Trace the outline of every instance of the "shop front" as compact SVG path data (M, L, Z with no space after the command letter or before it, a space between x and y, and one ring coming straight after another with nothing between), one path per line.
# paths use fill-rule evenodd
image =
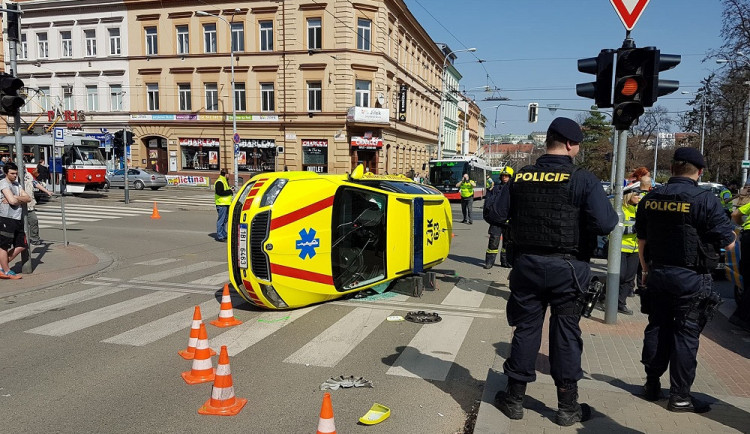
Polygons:
M179 138L179 142L182 170L203 171L218 171L220 166L220 142L218 138ZM149 148L149 159L150 157L151 148Z
M302 166L303 170L318 173L328 173L328 139L301 139L302 151Z
M378 170L378 155L383 146L383 141L381 137L374 136L371 132L367 132L360 136L354 135L350 137L351 153L351 169L353 170L360 164L364 165L365 170L376 174Z
M238 172L269 172L276 171L276 159L277 151L275 139L241 139L238 145L239 149L237 159Z
M143 140L147 146L147 163L146 168L155 171L159 173L166 174L168 170L167 157L167 142L164 138L158 137L148 137Z

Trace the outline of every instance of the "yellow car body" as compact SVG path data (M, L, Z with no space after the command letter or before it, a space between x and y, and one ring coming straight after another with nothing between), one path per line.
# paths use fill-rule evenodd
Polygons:
M257 175L247 182L235 197L229 211L228 230L228 259L230 280L236 291L247 301L263 308L274 309L295 308L331 300L403 277L419 273L444 261L449 253L452 230L452 218L450 204L439 191L429 186L416 183L404 176L364 174L360 165L351 175L320 175L310 172L276 172Z

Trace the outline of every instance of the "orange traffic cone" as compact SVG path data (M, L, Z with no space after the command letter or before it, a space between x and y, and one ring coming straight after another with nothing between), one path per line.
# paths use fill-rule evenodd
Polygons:
M199 336L199 331L202 324L202 318L199 305L195 307L187 348L183 350L178 351L178 354L186 360L194 360L196 347ZM211 356L217 355L215 351L209 348Z
M248 401L244 398L236 398L233 387L227 345L222 345L216 372L216 377L212 388L211 397L198 411L199 414L213 415L232 416L237 415Z
M151 219L161 219L161 217L158 211L156 202L154 202L153 211L151 217Z
M321 409L319 422L317 432L317 434L335 434L336 432L330 393L326 392L324 395Z
M186 383L191 384L198 384L214 380L215 376L215 369L213 368L206 329L204 324L200 324L199 336L194 357L191 371L186 371L181 374Z
M242 322L234 317L232 304L228 284L224 284L220 310L218 317L218 319L210 322L212 325L223 328L242 324Z

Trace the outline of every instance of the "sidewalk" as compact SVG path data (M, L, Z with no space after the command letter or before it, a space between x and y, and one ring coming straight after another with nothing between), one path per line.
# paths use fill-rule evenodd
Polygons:
M546 320L541 349L536 363L537 381L528 386L523 420L511 421L493 406L493 400L497 391L505 389L507 379L503 374L502 365L510 351L511 326L501 328L496 344L497 355L486 381L475 427L474 433L534 433L587 431L592 432L623 433L675 432L684 433L700 433L713 432L730 433L750 431L750 334L730 324L726 318L733 310L734 301L728 299L701 335L696 379L691 392L696 396L713 404L711 411L704 414L673 413L666 410L667 398L653 403L641 399L638 395L646 378L640 360L643 334L648 318L640 312L638 297L628 299L628 304L636 313L632 316L619 315L616 326L603 323L604 312L596 310L590 319L582 318L581 325L584 348L582 359L583 378L579 383L579 402L585 402L592 406L592 420L565 428L556 425L553 420L557 405L556 389L551 377L548 356L548 320ZM663 395L668 396L669 379L668 372L661 379Z
M18 280L0 280L0 298L28 291L55 286L99 272L112 264L113 260L110 255L93 247L80 244L71 244L64 246L62 242L45 242L40 245L31 246L30 253L33 268L33 272L29 274L23 274L23 278ZM22 273L20 261L16 258L11 265L12 269L18 273Z

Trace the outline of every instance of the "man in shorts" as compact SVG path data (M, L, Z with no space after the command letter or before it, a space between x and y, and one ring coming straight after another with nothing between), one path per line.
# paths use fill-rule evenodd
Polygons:
M6 176L0 182L0 279L18 279L22 277L10 269L9 263L27 247L22 218L23 214L23 204L28 203L32 200L19 183L18 176L18 167L13 163L8 162L3 167L3 171Z

